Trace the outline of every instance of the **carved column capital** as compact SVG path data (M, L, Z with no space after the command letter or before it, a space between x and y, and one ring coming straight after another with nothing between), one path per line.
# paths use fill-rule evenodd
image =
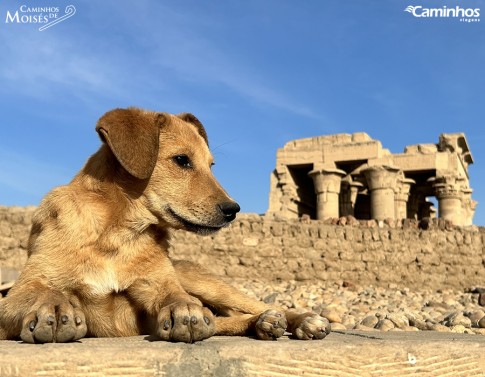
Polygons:
M388 218L392 219L396 218L395 207L395 195L394 191L397 185L398 173L401 171L397 168L383 165L384 166L373 166L363 170L371 196L371 218L379 220L384 220Z
M466 224L468 217L465 210L464 210L462 201L465 195L462 190L464 183L464 179L460 177L450 174L439 176L434 180L433 186L435 190L435 194L438 200L439 206L439 217L452 221L454 225L462 226Z
M457 198L461 199L463 197L463 193L462 189L463 179L452 175L447 175L443 176L440 176L435 179L433 183L433 187L435 190L436 197L439 199L444 198L442 199L449 198Z
M328 192L340 194L341 180L346 174L345 171L338 169L314 169L307 174L313 179L316 194L319 194Z
M341 179L346 175L345 171L338 169L314 169L307 174L313 179L315 191L317 198L317 218L323 220L327 218L335 218L339 217L339 195L341 187Z
M399 169L395 167L384 165L380 166L372 166L367 168L362 171L367 181L367 184L370 190L388 189L390 188L394 189L396 186Z
M414 180L408 178L404 178L404 174L397 182L396 187L394 191L395 195L395 215L396 219L404 219L408 217L407 203L409 199L411 187L412 184L416 184Z
M341 215L344 216L350 215L354 216L354 209L358 193L362 190L364 185L361 182L351 181L351 179L348 175L349 180L342 180L341 187L342 187L342 191L340 195L341 209Z
M408 200L411 188L411 185L417 183L412 179L409 178L406 178L398 180L395 190L395 199L398 200L407 202Z

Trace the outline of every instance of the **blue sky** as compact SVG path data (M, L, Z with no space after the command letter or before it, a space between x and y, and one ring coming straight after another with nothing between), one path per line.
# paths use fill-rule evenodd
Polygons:
M206 127L216 161L215 174L231 195L238 200L244 212L265 212L268 204L269 176L275 165L276 149L293 139L336 133L366 132L394 153L402 152L405 144L436 143L442 132L465 132L475 161L470 170L474 199L479 201L474 223L485 225L485 130L485 1L409 0L213 0L105 1L79 0L1 1L0 7L0 205L36 205L52 187L68 182L101 144L94 128L97 119L110 108L134 106L175 113L186 111L194 113ZM76 9L75 16L41 32L36 24L5 23L6 11L15 12L23 4L32 7L48 6L62 9L71 3ZM484 18L480 23L463 23L455 19L417 18L403 11L409 5L481 8Z

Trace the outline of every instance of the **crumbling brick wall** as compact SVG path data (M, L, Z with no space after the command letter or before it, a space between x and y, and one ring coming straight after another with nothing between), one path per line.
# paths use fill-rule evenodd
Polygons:
M484 229L475 227L459 228L440 226L444 224L432 223L426 231L411 223L404 227L378 226L372 222L364 224L355 222L351 225L332 225L317 221L301 222L297 220L285 220L269 219L257 215L243 214L230 226L211 236L203 237L180 231L173 232L171 243L171 256L176 259L184 259L196 261L221 276L236 278L255 278L269 281L294 279L299 280L348 281L364 285L386 286L393 284L411 287L427 287L433 289L448 287L460 289L485 284ZM26 245L33 208L0 207L0 266L4 269L19 269L26 259Z
M27 256L27 244L32 220L32 216L36 207L6 207L0 206L0 282L14 279L25 263Z

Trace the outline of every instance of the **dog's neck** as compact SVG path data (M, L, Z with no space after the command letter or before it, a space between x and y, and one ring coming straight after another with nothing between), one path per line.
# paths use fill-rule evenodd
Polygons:
M81 185L86 192L90 192L102 197L108 203L116 203L116 206L110 205L106 205L106 223L110 225L111 231L116 227L121 233L130 232L140 235L144 233L148 234L152 234L153 237L160 238L155 232L158 222L157 218L147 210L145 210L142 194L148 181L135 179L123 168L109 148L103 144L99 150L92 156L88 160L83 168L74 179L72 183ZM168 239L168 236L165 231L161 238Z

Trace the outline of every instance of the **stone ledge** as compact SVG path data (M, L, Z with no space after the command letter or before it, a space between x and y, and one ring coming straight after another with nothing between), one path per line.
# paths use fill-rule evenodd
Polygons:
M284 337L275 342L267 342L237 337L215 337L193 344L152 342L145 337L86 339L76 343L62 344L31 345L13 341L0 341L0 376L150 376L221 376L286 376L293 375L316 376L397 376L416 374L423 376L483 376L485 369L485 337L470 335L431 332L413 333L389 332L390 333L345 331L332 333L325 340L308 342L292 340Z

